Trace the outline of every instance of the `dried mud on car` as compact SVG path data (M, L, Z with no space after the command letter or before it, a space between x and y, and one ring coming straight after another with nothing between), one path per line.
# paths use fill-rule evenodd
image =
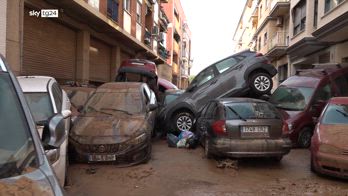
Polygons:
M38 183L30 179L25 177L22 177L12 183L0 182L0 195L4 195L9 196L13 195L14 196L33 196L31 195L38 196L46 196L50 195L48 191L49 190L43 190L38 184Z

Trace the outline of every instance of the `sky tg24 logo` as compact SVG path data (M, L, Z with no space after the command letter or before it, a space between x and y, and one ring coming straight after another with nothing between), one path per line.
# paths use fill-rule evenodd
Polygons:
M29 16L34 16L39 17L41 13L41 17L44 18L58 18L58 13L59 13L58 9L41 9L40 11L32 10L29 12Z

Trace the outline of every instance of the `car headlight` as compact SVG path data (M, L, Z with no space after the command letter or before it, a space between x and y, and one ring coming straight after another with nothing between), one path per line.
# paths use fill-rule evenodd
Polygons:
M130 145L137 145L142 143L146 141L147 137L146 133L144 133L140 135L133 139L132 139L127 143Z
M326 144L321 144L319 147L319 152L331 154L335 154L336 155L341 154L341 149L338 148L334 146Z

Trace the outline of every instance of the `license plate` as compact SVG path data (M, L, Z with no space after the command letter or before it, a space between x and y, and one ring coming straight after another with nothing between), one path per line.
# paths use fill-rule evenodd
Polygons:
M269 137L269 127L267 126L241 126L241 137L246 138L265 138Z
M89 155L88 159L90 160L88 161L114 161L116 160L116 156L114 155Z

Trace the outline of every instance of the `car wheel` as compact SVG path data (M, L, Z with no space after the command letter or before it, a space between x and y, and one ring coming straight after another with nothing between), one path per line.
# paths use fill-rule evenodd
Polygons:
M212 155L210 151L209 140L207 137L205 137L204 148L205 157L208 159L211 159L212 157Z
M265 73L255 73L257 74L253 74L250 78L249 84L252 91L258 95L266 94L270 92L273 86L273 82L272 79L269 74Z
M174 130L179 133L182 131L191 131L193 127L194 122L194 118L192 114L188 112L184 111L186 112L180 112L175 115L173 123Z
M308 148L310 146L311 142L312 133L311 129L307 127L307 128L302 129L302 131L301 131L299 136L298 143L299 147L304 148Z
M142 162L145 164L149 162L151 160L152 148L151 142L150 141L147 151L147 156L145 160Z

